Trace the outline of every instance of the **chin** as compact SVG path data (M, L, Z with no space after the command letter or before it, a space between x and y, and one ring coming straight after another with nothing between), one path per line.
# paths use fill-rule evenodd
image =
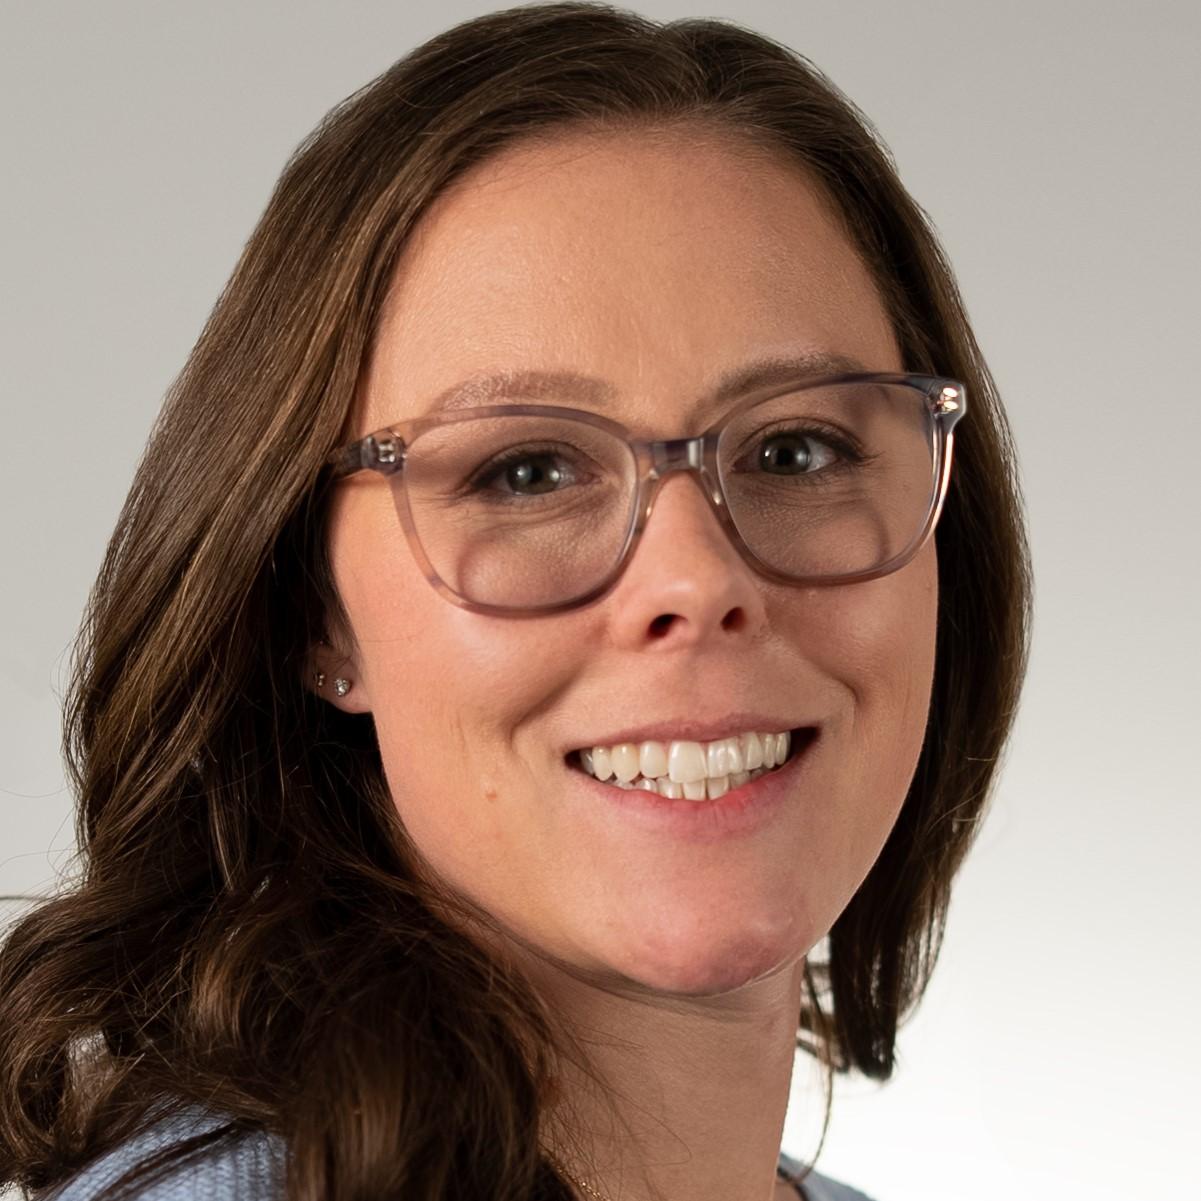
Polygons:
M678 922L641 931L638 936L629 937L621 949L613 948L606 958L616 971L650 991L691 997L714 996L733 992L794 966L821 937L820 930L807 937L793 920L752 922Z

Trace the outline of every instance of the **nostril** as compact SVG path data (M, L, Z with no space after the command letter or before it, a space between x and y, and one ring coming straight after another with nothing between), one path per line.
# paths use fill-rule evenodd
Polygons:
M650 625L650 632L656 637L660 637L667 633L676 617L674 614L662 614L653 619Z
M721 623L723 630L736 632L741 630L747 625L747 616L745 610L740 606L733 606L724 616ZM673 623L680 619L679 614L665 613L659 615L651 621L648 628L653 637L660 638L669 632Z

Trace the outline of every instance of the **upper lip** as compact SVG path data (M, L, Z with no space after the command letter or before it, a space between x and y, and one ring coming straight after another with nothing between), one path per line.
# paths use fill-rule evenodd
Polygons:
M701 721L694 718L662 721L623 729L588 741L574 743L570 750L578 750L595 746L612 746L623 743L686 741L709 742L752 731L758 733L778 733L806 727L815 727L820 723L759 712L742 712L725 715L715 720Z

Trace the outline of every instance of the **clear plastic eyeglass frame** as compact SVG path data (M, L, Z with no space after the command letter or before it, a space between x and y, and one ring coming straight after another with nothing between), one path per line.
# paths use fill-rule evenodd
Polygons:
M561 406L510 404L479 406L461 412L443 413L397 422L336 450L327 459L331 482L340 482L362 471L375 471L402 488L406 455L425 431L452 423L511 416L538 416L579 421L612 434L629 445L637 467L631 524L615 564L600 582L577 597L537 607L498 606L469 600L450 587L437 573L424 550L406 504L395 504L411 552L431 585L449 601L462 608L483 614L517 616L543 615L581 607L599 598L614 586L630 560L651 515L657 491L666 477L675 471L693 472L719 523L743 559L764 579L795 586L852 584L878 578L905 567L932 536L947 494L952 460L954 427L966 412L966 387L955 379L918 373L858 372L807 378L751 393L731 407L720 420L695 437L655 440L636 439L627 427L598 413ZM718 469L718 443L724 428L753 406L780 395L846 383L873 383L909 386L922 396L932 420L931 490L924 521L907 546L889 560L869 570L837 576L795 576L780 572L759 558L744 541L728 511Z

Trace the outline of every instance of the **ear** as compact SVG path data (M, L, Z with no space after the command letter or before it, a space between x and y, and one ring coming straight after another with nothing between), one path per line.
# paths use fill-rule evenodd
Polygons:
M355 658L323 640L311 647L307 659L303 685L317 696L327 701L343 712L356 714L371 712L371 703Z

